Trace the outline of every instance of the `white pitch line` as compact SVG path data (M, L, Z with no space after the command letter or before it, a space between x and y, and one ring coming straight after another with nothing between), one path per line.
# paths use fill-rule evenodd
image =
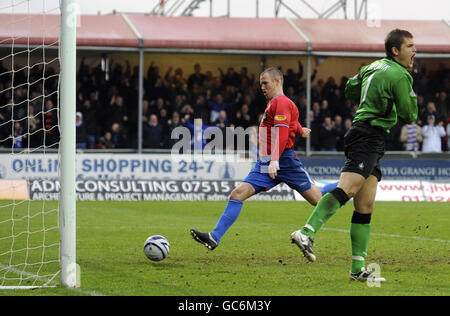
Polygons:
M426 241L443 242L444 243L450 242L450 240L438 239L434 238L430 238L415 236L407 236L395 234L374 233L370 234L373 236L377 236L395 238L413 239L417 240ZM340 232L349 233L351 232L349 230L333 228L326 228L326 226L323 230Z

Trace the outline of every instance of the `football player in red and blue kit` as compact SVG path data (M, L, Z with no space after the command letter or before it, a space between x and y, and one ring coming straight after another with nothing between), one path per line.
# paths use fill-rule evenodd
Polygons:
M262 92L269 101L259 128L259 140L260 148L258 161L248 175L231 193L225 210L211 233L200 232L195 229L191 229L190 233L196 241L201 243L211 250L217 247L222 237L239 216L243 205L243 201L260 192L267 191L282 182L298 192L311 204L315 206L325 192L321 192L316 186L308 174L293 148L296 135L307 138L312 131L308 128L303 128L298 121L299 113L296 104L283 94L283 73L277 68L272 67L263 71L260 76L260 83ZM327 191L335 188L336 184L327 187Z

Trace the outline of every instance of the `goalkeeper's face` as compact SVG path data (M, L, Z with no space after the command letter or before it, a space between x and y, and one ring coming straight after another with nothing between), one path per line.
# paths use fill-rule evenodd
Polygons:
M396 57L397 62L401 64L403 66L410 71L413 69L414 61L414 57L416 53L416 49L412 38L404 37L403 40L400 50L394 49L398 51L398 55Z

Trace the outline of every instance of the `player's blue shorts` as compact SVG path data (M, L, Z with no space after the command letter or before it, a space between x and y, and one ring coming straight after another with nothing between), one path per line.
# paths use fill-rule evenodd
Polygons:
M277 171L277 175L275 179L271 179L268 173L268 168L270 161L270 156L266 159L260 158L243 182L251 184L255 190L256 194L262 191L267 191L274 187L280 183L284 182L291 188L299 192L303 192L309 190L314 182L311 178L300 160L297 156L294 150L290 149L289 150L285 150L279 160L279 164L280 170Z

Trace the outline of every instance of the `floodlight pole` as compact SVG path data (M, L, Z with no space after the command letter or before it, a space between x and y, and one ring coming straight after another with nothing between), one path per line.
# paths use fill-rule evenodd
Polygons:
M79 11L76 0L61 0L60 43L60 57L61 61L60 82L60 180L61 187L60 194L60 254L61 276L61 285L72 288L77 286L76 243L76 193L75 189L76 169L76 148L75 144L76 138L75 118L76 110L76 36L77 18Z

